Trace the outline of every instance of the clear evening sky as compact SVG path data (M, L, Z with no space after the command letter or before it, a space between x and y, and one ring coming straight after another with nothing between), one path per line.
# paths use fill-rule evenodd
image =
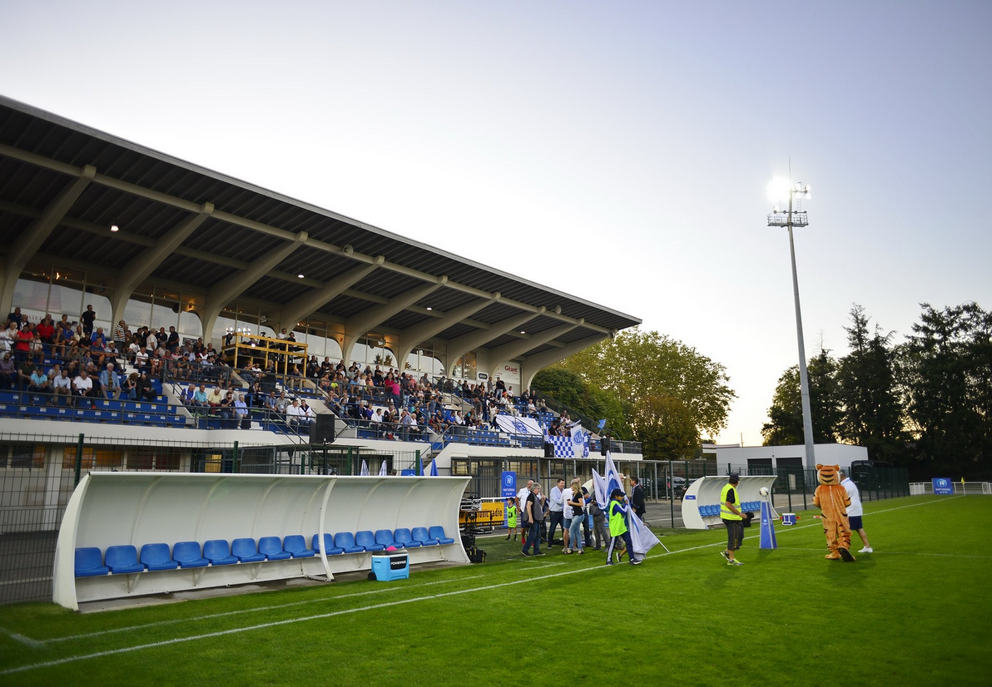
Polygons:
M812 186L808 228L797 231L797 253L807 352L847 353L844 328L853 302L900 339L918 319L920 301L939 307L973 301L992 309L992 162L992 2L466 2L0 2L0 93L144 145L625 312L725 365L738 398L720 441L758 444L776 379L798 359L786 230L766 228L768 181L787 175Z

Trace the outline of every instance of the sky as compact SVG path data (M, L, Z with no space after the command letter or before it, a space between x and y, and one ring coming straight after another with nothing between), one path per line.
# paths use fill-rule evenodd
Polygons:
M0 2L0 93L140 144L634 316L724 366L737 397L719 442L757 445L778 376L799 360L787 230L767 227L770 179L788 176L811 186L807 227L795 231L806 352L845 355L849 311L855 302L897 342L910 332L924 302L939 308L971 301L992 309L992 161L992 2L980 1L768 2L443 2L439 1L303 2Z

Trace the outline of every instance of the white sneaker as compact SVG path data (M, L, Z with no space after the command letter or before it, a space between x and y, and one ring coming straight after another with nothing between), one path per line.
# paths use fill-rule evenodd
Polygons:
M870 547L865 547L858 551L860 552L857 553L873 553L873 549Z

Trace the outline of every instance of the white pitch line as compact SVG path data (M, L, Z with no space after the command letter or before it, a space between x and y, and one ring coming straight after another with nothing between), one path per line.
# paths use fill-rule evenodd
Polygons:
M179 619L167 620L94 632L40 640L28 640L39 646L78 639L86 639L99 636L186 622L192 622L223 617L227 617L262 611L268 611L304 605L310 605L342 599L357 597L433 585L444 584L485 577L484 575L477 575L468 577L430 582L407 586L384 587L372 590L287 603L192 617Z
M390 607L506 587L595 570L605 570L600 566L592 566L514 581L408 599L337 611L300 618L295 618L191 636L177 638L135 646L92 653L17 667L0 671L0 675L7 675L36 669L61 665L89 659L121 654L182 643L242 633L250 631L270 628Z
M0 627L0 632L21 643L33 648L37 648L42 647L42 643L17 633L10 631L5 628Z

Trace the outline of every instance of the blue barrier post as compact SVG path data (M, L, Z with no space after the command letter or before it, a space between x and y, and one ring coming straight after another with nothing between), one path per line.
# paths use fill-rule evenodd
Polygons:
M760 528L760 549L777 549L777 544L776 537L770 507L768 501L762 501L760 515L761 519Z

